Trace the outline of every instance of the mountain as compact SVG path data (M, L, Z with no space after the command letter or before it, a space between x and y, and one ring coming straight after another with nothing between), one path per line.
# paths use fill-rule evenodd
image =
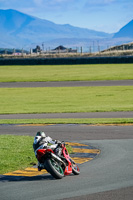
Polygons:
M123 27L116 33L114 34L114 38L133 38L133 20L130 21L130 22Z
M55 40L62 40L64 41L70 39L70 41L74 39L84 39L95 39L110 38L111 34L96 31L87 29L88 28L81 28L72 26L68 24L62 25L56 24L50 21L44 19L40 19L36 17L31 16L12 9L4 10L0 9L0 47L20 48L24 48L29 47L34 43L34 44L38 44Z

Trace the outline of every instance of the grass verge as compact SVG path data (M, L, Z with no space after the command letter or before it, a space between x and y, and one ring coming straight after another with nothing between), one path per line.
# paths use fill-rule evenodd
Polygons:
M0 156L1 160L0 165L0 174L7 173L5 172L13 171L19 169L23 169L31 165L30 163L36 162L36 159L33 150L32 146L33 142L33 137L27 136L23 136L5 135L0 135Z
M87 64L89 65L40 65L26 66L22 65L16 66L0 66L0 82L19 82L48 81L83 81L88 80L86 81L97 80L118 80L133 79L133 64L101 64L93 65Z
M103 87L67 87L45 88L0 88L0 97L1 101L0 106L0 114L19 113L54 113L89 112L94 112L117 111L133 111L133 105L132 101L133 97L133 86L107 86Z
M0 135L0 160L1 158L0 167L0 174L4 174L5 173L16 170L21 170L27 167L29 167L33 165L33 163L37 163L37 161L34 154L33 147L32 148L34 137L28 136L7 135ZM72 148L69 144L67 147L69 153L72 153Z
M34 126L41 124L47 125L49 124L53 125L51 124L97 124L95 125L102 124L133 124L133 118L81 118L83 119L77 118L79 119L71 118L65 118L57 119L53 118L55 119L2 119L0 120L0 124L8 124L25 125L29 126L32 125L36 125Z

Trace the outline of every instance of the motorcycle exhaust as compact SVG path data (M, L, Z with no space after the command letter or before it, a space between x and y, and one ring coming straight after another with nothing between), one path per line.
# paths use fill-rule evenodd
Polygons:
M51 152L51 157L54 158L57 162L61 162L66 168L66 163L65 165L64 161L62 161L59 157L52 153Z

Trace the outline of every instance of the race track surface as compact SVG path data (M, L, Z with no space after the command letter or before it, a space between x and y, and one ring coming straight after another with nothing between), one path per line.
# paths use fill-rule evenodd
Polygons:
M113 80L115 81L110 80L112 81L64 81L58 82L60 81L56 82L11 82L9 83L5 82L1 82L0 84L0 88L9 87L9 88L18 87L72 87L89 86L125 86L123 85L128 86L133 85L133 80Z
M0 119L37 119L54 118L133 118L133 111L129 111L131 112L101 112L79 113L49 113L33 114L0 114Z
M93 160L80 165L81 174L78 176L73 175L65 177L61 180L56 180L49 175L50 174L34 177L15 177L1 176L0 181L0 193L3 200L8 199L13 200L24 199L28 200L33 199L40 200L51 199L51 200L68 198L73 199L96 199L100 200L111 199L115 198L117 200L121 197L121 200L132 200L133 190L133 172L132 168L133 158L133 126L98 126L76 125L59 125L35 126L1 125L0 128L2 134L30 135L34 136L37 130L43 130L51 136L51 137L60 139L61 140L77 142L90 145L95 147L101 150L101 153ZM123 192L125 194L122 196Z
M41 132L41 130L45 132L49 135L54 139L57 139L67 141L73 141L78 140L76 141L85 140L97 140L124 139L133 139L133 126L98 126L88 125L80 124L82 125L74 124L56 124L54 125L7 125L0 125L0 134L5 134L24 135L35 136L36 132L40 130Z

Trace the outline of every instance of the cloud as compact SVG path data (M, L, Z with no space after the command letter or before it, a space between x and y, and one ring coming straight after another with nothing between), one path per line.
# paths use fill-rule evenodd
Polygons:
M75 0L33 0L34 4L38 7L42 6L40 7L45 8L49 10L60 10L64 9L64 10L69 7L69 8L73 6L76 2ZM77 4L78 2L80 0L77 0Z
M86 0L85 6L90 6L95 7L102 6L100 7L105 6L115 5L113 6L117 5L121 6L122 5L128 5L132 4L132 0L127 0L129 1L125 0L92 0L94 1L90 0Z
M101 4L101 6L110 4L117 1L118 0L97 0L99 1L95 0L91 1L92 0L87 0L85 5L96 6L100 6Z
M84 6L85 11L87 9L99 9L97 8L101 9L105 9L103 8L106 7L110 5L116 1L114 0L100 0L96 1L98 0L89 1L91 0L87 1L86 2Z
M22 1L16 0L0 0L0 9L14 9L27 14L38 17L43 18L47 18L52 19L52 20L56 18L56 16L67 14L70 12L74 13L80 7L79 4L79 3L81 4L81 0L20 0ZM87 0L82 0L82 1L86 1Z
M90 0L86 0L86 1L83 8L84 11L87 12L89 11L95 13L99 11L104 12L104 11L108 11L113 13L115 9L116 11L119 10L121 8L125 10L126 10L128 6L131 10L133 4L132 0L127 0L129 1L125 0L92 0L94 1Z
M9 0L11 1L7 0L2 1L4 0L0 0L0 7L2 8L3 7L5 9L18 9L16 10L20 9L19 10L24 7L29 7L29 8L33 6L33 0L25 0L21 1L17 0Z
M34 5L41 6L43 4L43 0L34 0L32 1L36 4Z
M0 3L4 3L3 2L5 3L9 1L4 0L0 0Z

